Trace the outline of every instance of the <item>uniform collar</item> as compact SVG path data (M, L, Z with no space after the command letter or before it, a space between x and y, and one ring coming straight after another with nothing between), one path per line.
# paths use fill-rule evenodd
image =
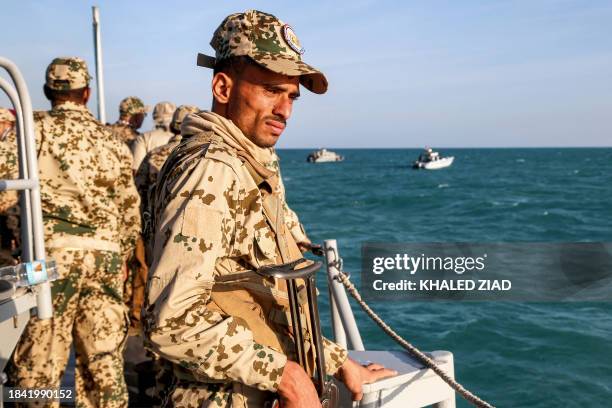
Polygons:
M277 191L279 185L277 172L264 167L266 163L272 162L274 158L272 149L259 147L246 137L240 129L230 120L213 112L202 111L198 113L187 115L181 127L181 132L184 137L212 131L216 136L221 138L223 142L236 150L236 154L246 166L257 185L266 182L270 188L272 192Z
M117 120L116 124L118 125L125 126L131 128L132 126L129 121L121 119L117 119Z
M63 110L78 111L90 113L86 105L80 104L75 103L71 101L67 101L56 104L52 109L53 110Z

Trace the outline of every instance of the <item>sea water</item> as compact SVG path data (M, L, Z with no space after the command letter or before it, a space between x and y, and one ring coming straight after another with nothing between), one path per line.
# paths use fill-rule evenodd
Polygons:
M442 149L442 155L456 157L450 168L435 171L413 170L410 163L422 152L416 149L334 150L347 158L342 163L306 163L307 150L278 150L289 204L298 213L312 241L337 239L345 270L352 273L352 280L359 284L361 243L367 242L612 242L612 149L582 148L547 149ZM405 338L423 350L448 350L454 353L456 377L464 386L499 407L612 407L612 303L413 302L408 299L404 302L372 302L372 308ZM366 348L374 350L400 349L396 345L353 304ZM320 307L325 332L330 335L327 291L322 290ZM458 397L458 407L470 406ZM322 273L319 282L320 287L326 284Z

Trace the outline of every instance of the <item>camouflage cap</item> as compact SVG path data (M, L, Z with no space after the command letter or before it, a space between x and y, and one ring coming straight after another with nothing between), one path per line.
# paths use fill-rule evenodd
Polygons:
M173 115L177 107L171 102L164 101L156 104L153 110L153 119L156 123L167 124L171 122Z
M170 125L170 129L176 133L180 133L180 128L182 123L184 119L188 114L195 113L199 112L200 110L197 106L191 105L181 105L176 109L172 118L172 121Z
M137 97L132 96L124 98L120 103L119 108L120 115L132 115L142 113L146 113L150 110L149 106L144 105L143 101Z
M9 109L4 108L0 108L0 122L15 122L16 118L12 111Z
M46 73L46 78L45 83L48 88L55 90L71 90L83 88L88 86L91 79L86 63L83 59L76 57L58 57L51 62L47 68Z
M292 27L270 14L255 10L249 10L243 13L236 13L228 15L216 30L210 43L216 53L215 58L202 54L198 54L197 65L214 69L215 62L234 56L248 56L261 66L274 72L290 76L300 76L300 83L312 92L319 94L325 93L328 86L327 79L320 71L302 61L302 55L304 51Z

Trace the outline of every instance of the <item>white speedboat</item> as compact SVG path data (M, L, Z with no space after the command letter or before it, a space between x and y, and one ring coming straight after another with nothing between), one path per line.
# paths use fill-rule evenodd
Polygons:
M336 153L323 148L313 152L309 154L307 158L307 162L315 163L330 162L336 162L343 161L344 157Z
M451 166L454 160L454 156L446 157L441 157L438 152L434 152L431 148L427 148L424 153L420 155L418 159L413 163L413 168L418 169L422 169L431 170L440 169Z

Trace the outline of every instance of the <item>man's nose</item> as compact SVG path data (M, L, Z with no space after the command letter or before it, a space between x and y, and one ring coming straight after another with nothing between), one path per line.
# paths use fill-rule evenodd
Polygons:
M277 115L283 118L284 120L288 120L291 114L292 110L292 100L288 96L282 95L274 106L273 114Z

